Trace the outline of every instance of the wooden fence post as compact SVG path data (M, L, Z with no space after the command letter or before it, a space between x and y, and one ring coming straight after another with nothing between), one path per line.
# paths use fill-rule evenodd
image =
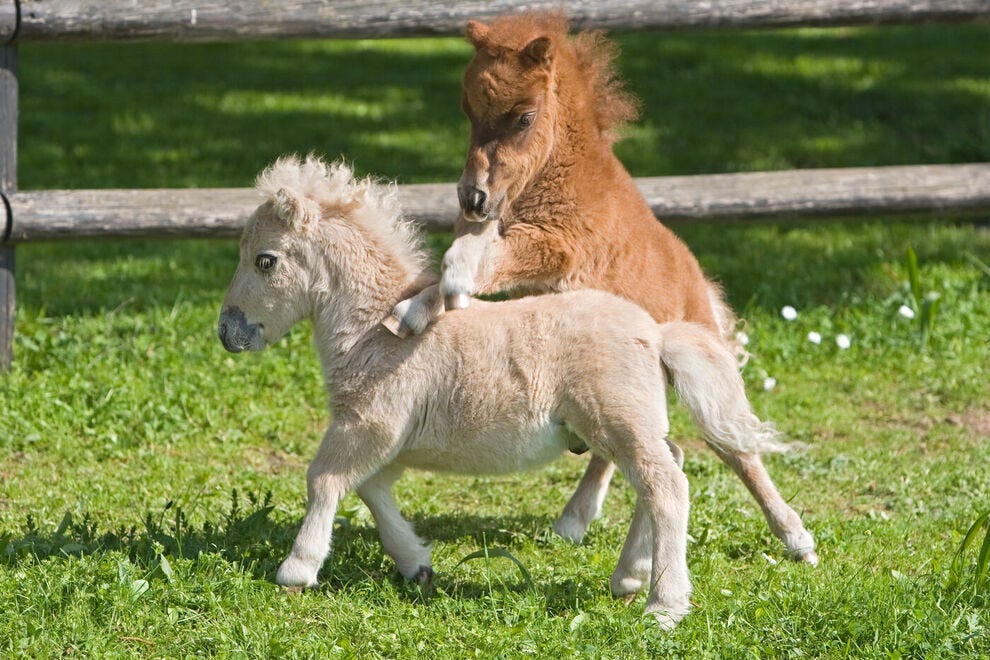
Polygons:
M3 196L3 220L0 229L0 371L6 371L12 364L15 308L15 251L13 245L5 244L12 226L11 208L6 197L16 191L17 183L16 159L18 102L17 49L10 41L0 47L0 192Z

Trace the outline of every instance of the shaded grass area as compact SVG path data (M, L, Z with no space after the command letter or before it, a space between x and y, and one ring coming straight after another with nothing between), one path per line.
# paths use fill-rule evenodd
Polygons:
M397 486L397 499L422 536L435 540L436 591L430 596L399 580L364 507L351 495L338 514L334 552L321 573L323 587L292 597L271 582L304 514L305 468L329 419L319 372L305 323L264 354L228 356L213 334L219 304L238 257L235 241L120 241L25 245L17 248L18 305L15 368L0 378L0 600L0 650L4 655L426 657L793 657L986 657L990 652L987 594L972 590L972 566L964 561L962 586L947 587L949 565L963 535L990 499L990 398L985 375L990 359L990 232L977 223L891 219L867 222L676 227L748 322L752 359L743 371L755 409L809 449L767 460L772 475L819 541L822 564L817 570L789 564L739 481L702 444L683 410L674 407L673 437L686 448L692 503L689 555L697 608L672 635L663 635L641 614L642 598L628 608L608 597L607 585L632 511L632 492L617 478L602 518L579 548L557 539L549 530L586 463L570 455L539 472L490 479L409 474ZM458 109L458 79L470 49L455 39L401 42L318 42L192 46L22 46L21 188L246 186L261 167L286 151L345 153L360 170L411 181L456 179L467 129ZM990 160L990 44L985 27L623 36L620 66L644 104L643 117L618 149L638 176L777 168ZM927 351L920 349L918 325L896 311L910 302L904 253L909 245L918 253L922 286L942 299ZM530 586L507 559L458 561L484 547L507 548L533 576ZM779 317L783 304L798 308L796 321ZM848 351L834 345L839 332L852 338ZM428 237L437 254L449 238ZM811 330L824 336L820 346L806 341Z
M22 102L20 178L23 188L242 186L275 157L290 151L346 155L361 170L408 182L454 180L459 174L468 127L460 112L460 76L472 49L460 40L401 40L397 41L252 43L228 45L26 45L21 48ZM766 33L658 34L621 35L620 69L643 104L642 118L617 147L622 159L637 176L836 166L966 162L990 160L990 83L986 80L990 48L985 27L905 28L788 31Z

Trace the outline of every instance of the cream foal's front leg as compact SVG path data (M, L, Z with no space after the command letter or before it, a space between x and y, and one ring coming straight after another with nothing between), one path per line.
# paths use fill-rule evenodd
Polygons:
M394 560L399 571L406 579L428 586L433 578L432 564L430 547L416 535L411 524L401 514L392 496L392 487L402 473L402 467L394 465L388 465L368 479L358 487L357 492L371 512L377 527L383 548Z
M316 457L310 465L307 474L307 486L308 494L307 511L290 553L277 570L276 582L282 586L299 587L316 586L318 571L330 550L334 517L341 498L349 491L380 470L391 450L388 443L379 434L335 422L326 432Z

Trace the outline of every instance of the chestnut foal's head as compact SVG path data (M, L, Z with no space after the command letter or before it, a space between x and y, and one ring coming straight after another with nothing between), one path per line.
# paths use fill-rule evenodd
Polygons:
M503 32L497 22L491 26L474 20L467 23L467 37L477 50L464 75L462 107L471 124L471 135L465 167L458 186L458 197L465 216L473 220L495 220L514 201L547 160L553 145L557 108L554 92L555 42L551 35L530 36L517 43L506 42L495 32ZM560 19L565 35L567 23Z

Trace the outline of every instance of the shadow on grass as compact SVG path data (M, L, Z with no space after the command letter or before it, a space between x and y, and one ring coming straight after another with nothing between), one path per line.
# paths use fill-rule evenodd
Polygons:
M635 175L694 174L749 170L987 161L990 157L990 113L987 109L990 51L985 28L886 27L878 29L631 35L619 38L623 48L619 63L632 91L642 98L644 109L640 129L632 131L632 138L617 149Z
M244 186L272 159L290 151L347 155L359 170L410 181L455 180L460 172L469 127L460 112L460 76L472 52L460 39L398 42L288 42L223 44L26 44L21 51L21 188ZM618 62L631 90L643 99L643 118L618 150L631 171L640 176L786 168L990 160L990 114L987 109L990 44L980 26L888 27L878 29L677 34L645 33L616 36L624 49Z
M15 564L26 559L42 560L90 555L107 552L123 552L135 564L149 570L159 566L162 556L194 559L202 554L218 554L230 561L240 563L257 578L273 574L276 563L291 545L295 527L274 522L269 517L274 508L268 494L261 496L249 492L243 499L236 490L232 492L230 508L218 522L207 521L200 525L191 525L181 507L169 501L159 514L146 513L142 525L103 532L88 513L79 518L67 512L56 530L49 531L38 528L32 517L28 517L23 535L17 536L8 533L0 536L0 562Z
M290 550L301 521L283 522L271 519L274 508L270 495L240 494L234 490L228 510L217 520L195 525L189 522L181 508L170 501L158 514L147 513L141 526L104 532L87 513L80 518L67 512L55 530L41 530L29 516L22 534L0 534L0 563L15 565L23 561L57 560L119 551L151 576L163 571L169 557L194 560L202 555L216 555L239 566L255 579L273 581L278 566ZM413 600L424 597L419 587L402 579L380 545L377 528L366 525L353 525L346 519L338 518L334 531L333 552L321 571L321 589L336 591L388 579L398 586L400 593ZM461 542L476 548L512 548L523 538L542 537L541 545L547 545L551 521L546 517L524 514L506 517L463 515L413 516L416 531L428 541ZM485 582L463 578L464 568L449 569L438 575L435 585L456 598L483 598L494 589L521 591L532 588L550 603L565 609L577 598L591 597L593 590L573 581L509 581L499 578Z
M941 263L954 264L966 263L966 253L983 254L990 252L990 231L973 232L971 225L944 220L907 221L894 219L852 223L752 223L736 225L678 225L673 227L697 255L706 271L723 285L734 308L741 313L751 304L777 310L783 303L801 307L836 304L852 294L862 299L884 299L899 286L890 264L902 264L906 247L912 245L925 269ZM171 310L178 300L184 304L219 308L227 285L237 264L237 243L232 240L175 240L166 242L122 241L38 244L18 247L17 273L19 306L52 316L101 314L122 306L129 312L144 311L155 306ZM449 234L429 234L426 242L435 258L449 245Z
M20 176L22 188L247 186L263 167L284 153L314 151L332 157L345 154L359 171L418 181L455 178L467 130L460 112L460 74L471 53L467 44L435 49L404 45L375 45L288 41L268 43L173 45L32 45L21 52L22 108Z

